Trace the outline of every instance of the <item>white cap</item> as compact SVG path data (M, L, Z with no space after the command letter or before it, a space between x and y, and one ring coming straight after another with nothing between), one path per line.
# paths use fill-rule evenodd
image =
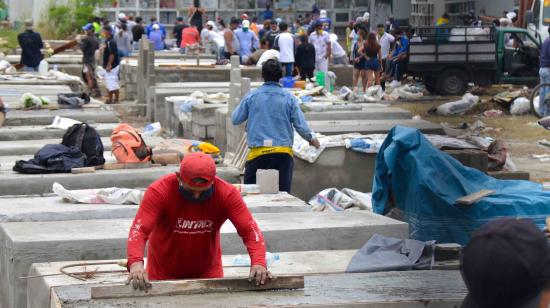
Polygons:
M249 28L250 26L250 22L248 20L244 20L242 23L242 27L245 28Z
M369 12L365 12L363 16L363 17L364 20L368 20L370 17L370 13Z
M160 28L161 27L157 24L153 24L152 27L154 30L159 30Z
M126 15L124 13L120 13L118 16L119 19L126 19Z
M511 20L515 18L517 16L515 12L508 12L506 15L507 18Z
M320 17L322 18L326 18L327 16L327 11L325 10L320 10Z
M208 25L212 27L215 27L216 26L214 22L212 21L208 21L207 24Z

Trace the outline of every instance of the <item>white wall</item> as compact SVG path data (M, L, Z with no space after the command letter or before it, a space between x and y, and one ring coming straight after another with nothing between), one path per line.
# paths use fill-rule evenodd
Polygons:
M58 3L65 3L69 0L7 0L9 11L9 16L12 21L23 21L26 19L32 18L35 23L39 22L45 13L51 1Z
M409 19L411 12L411 1L409 0L394 0L393 3L393 15L395 19Z
M475 5L476 9L476 13L480 13L480 10L485 9L487 16L501 16L503 11L512 11L514 8L514 0L490 0L492 1L484 0L477 0Z

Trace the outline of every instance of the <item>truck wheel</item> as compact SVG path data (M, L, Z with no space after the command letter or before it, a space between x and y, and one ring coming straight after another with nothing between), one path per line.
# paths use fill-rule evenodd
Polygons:
M462 95L466 91L468 78L464 71L457 69L451 69L443 71L439 76L438 75L436 88L438 93L442 95Z

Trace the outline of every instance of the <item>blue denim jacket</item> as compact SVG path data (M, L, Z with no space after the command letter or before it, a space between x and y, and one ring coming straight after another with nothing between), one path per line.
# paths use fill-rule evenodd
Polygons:
M265 147L285 146L292 147L294 136L293 126L304 140L310 141L313 137L312 133L307 124L304 115L299 106L297 99L288 90L282 89L276 82L267 82L259 88L248 93L232 113L232 121L234 125L238 125L247 120L247 139L249 147Z

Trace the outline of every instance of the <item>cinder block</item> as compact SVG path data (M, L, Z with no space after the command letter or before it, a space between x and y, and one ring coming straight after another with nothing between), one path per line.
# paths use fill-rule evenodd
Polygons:
M197 104L192 106L192 116L193 122L199 125L206 126L215 125L216 121L215 115L216 109L226 106L226 104Z
M226 152L227 140L226 124L228 109L227 105L226 107L222 107L216 110L215 114L216 120L216 133L214 139L215 144L222 152Z

